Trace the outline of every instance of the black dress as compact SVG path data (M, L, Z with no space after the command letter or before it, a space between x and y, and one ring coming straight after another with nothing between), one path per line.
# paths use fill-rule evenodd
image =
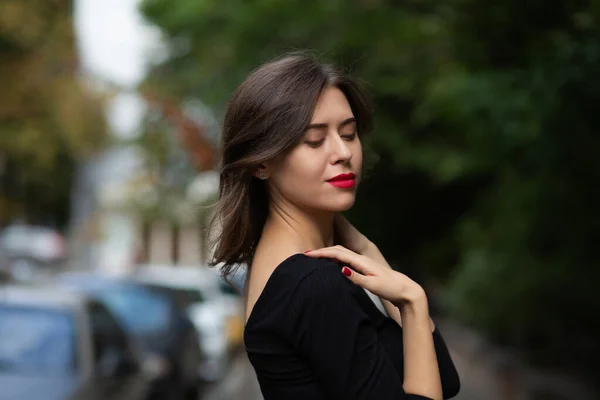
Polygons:
M339 265L331 260L311 258L302 254L295 254L284 261L275 269L256 302L247 322L244 334L246 351L255 371L265 400L369 399L386 400L415 399L427 398L403 392L403 345L402 328L392 319L383 315L363 290L341 274ZM433 334L441 378L444 398L454 397L459 392L459 377L442 337L437 328Z

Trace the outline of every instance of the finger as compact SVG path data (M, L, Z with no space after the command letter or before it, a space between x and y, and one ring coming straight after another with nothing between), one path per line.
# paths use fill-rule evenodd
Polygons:
M368 290L371 285L369 281L369 277L361 274L359 272L353 271L350 267L344 266L341 271L344 276L345 276L354 283L359 286Z
M316 258L329 258L337 260L344 264L349 265L355 270L362 273L366 273L366 267L362 256L341 246L333 246L309 251L305 252L305 255Z

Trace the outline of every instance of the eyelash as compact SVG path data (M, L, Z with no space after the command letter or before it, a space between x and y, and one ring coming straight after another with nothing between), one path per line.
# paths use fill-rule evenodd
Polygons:
M323 140L316 141L314 142L310 141L304 142L311 147L316 148L320 146L324 141L324 138Z
M324 139L317 141L310 141L304 142L309 146L314 148L318 148L324 141ZM341 136L344 140L351 141L355 139L358 134L357 130L353 133L348 135L343 135Z
M359 132L355 131L351 134L346 135L342 135L342 139L343 138L350 141L351 140L352 140L359 134L357 133Z

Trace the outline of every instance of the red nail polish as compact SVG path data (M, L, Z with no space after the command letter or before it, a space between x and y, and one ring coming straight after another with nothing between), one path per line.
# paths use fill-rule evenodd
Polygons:
M345 277L350 277L352 273L351 269L347 267L343 267L342 270L343 275L347 276Z

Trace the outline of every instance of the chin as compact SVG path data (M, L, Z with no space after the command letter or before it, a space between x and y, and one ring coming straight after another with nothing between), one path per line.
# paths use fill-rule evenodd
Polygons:
M322 208L328 210L328 211L339 212L343 212L349 210L354 205L355 201L355 197L353 195L352 198L346 199L340 199L337 201L330 201L326 203L328 204L323 204Z

